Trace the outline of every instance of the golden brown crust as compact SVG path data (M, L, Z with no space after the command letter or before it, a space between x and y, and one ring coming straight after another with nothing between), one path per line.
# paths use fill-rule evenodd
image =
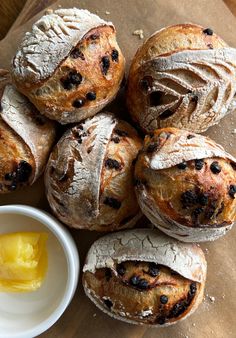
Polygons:
M139 155L135 168L136 188L137 195L142 195L145 189L146 198L152 200L153 216L159 214L168 223L167 219L187 227L207 229L214 228L222 228L231 225L236 219L236 167L232 159L226 156L218 157L213 154L208 159L203 156L197 156L198 142L196 138L196 134L184 132L173 128L167 128L156 131L152 137L146 136L143 150ZM166 168L157 170L151 167L148 158L153 158L160 153L158 162L160 166L165 165L165 161L161 154L164 146L169 147L169 157L176 157L182 152L183 159L188 152L188 148L192 146L196 148L195 160L193 155L190 160L180 160L179 163L168 164ZM182 150L177 145L174 134L180 136L184 145L184 136L189 143L182 146ZM201 136L202 140L209 141Z
M127 106L134 121L147 133L151 132L156 129L170 126L201 133L216 123L227 114L232 111L235 103L234 93L236 89L235 75L236 71L235 59L236 55L236 50L228 47L226 43L210 29L205 29L201 26L190 24L182 24L165 28L153 34L138 50L133 60L128 78L127 95ZM220 71L224 68L225 72Z
M123 228L123 226L133 219L134 215L138 214L139 210L133 185L134 165L138 150L140 150L142 144L135 130L127 123L123 121L119 121L114 129L107 147L103 168L101 174L100 197L100 214L104 215L97 220L95 230L104 231L118 230ZM105 204L107 198L113 198L122 204L121 208L117 209Z
M202 30L207 29L199 25L189 23L185 23L167 27L156 32L140 47L135 56L133 62L131 66L130 72L136 72L138 68L142 63L147 61L158 56L167 54L172 53L177 51L189 49L189 50L200 49L202 50L211 48L216 49L226 47L228 46L224 40L214 33L212 35L204 34Z
M15 75L14 80L19 90L30 99L40 112L51 119L56 120L63 124L67 123L78 122L94 115L113 99L117 92L124 75L124 58L116 40L116 33L113 27L109 26L102 26L93 29L87 33L79 43L73 48L68 56L60 64L49 78L28 85Z
M115 270L106 268L96 270L94 274L90 272L85 272L83 278L83 282L100 304L116 315L122 316L129 320L133 320L139 323L151 325L160 325L173 323L184 317L190 312L200 292L202 285L185 278L167 267L153 263L135 261L127 261L116 265Z
M0 117L0 152L1 156L0 171L0 193L7 193L15 190L20 187L25 185L29 185L32 181L34 176L35 164L33 156L29 148L21 138L18 134L16 134Z

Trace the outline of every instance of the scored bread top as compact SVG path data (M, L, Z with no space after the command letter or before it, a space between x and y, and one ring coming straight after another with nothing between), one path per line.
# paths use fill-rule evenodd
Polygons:
M225 115L232 112L236 106L236 99L234 95L236 90L236 49L228 47L226 43L210 29L189 23L167 27L154 33L138 50L131 65L128 82L127 99L128 108L134 120L139 123L145 132L151 132L156 129L171 126L190 130L200 133L219 122Z
M228 46L227 43L216 34L215 33L211 35L204 34L204 27L195 24L189 23L184 23L171 26L168 26L157 31L152 34L137 51L132 64L131 69L135 71L137 67L138 67L147 61L165 54L171 53L183 50L198 50L209 49L209 44L215 49L226 47Z
M205 281L206 275L206 270L207 266L204 254L200 247L194 244L183 243L162 234L158 231L150 229L136 229L132 230L122 231L102 237L93 243L87 255L83 271L89 271L94 273L96 269L108 267L109 268L115 268L115 264L127 261L141 261L154 262L168 267L177 272L184 277L197 282L201 282Z
M188 161L198 159L217 157L228 159L234 163L236 163L236 160L233 156L226 152L222 146L216 143L208 137L175 128L163 128L155 132L155 136L166 137L166 141L159 147L157 141L157 150L153 153L145 153L145 161L150 168L154 170L158 170L172 167L184 161ZM148 144L149 140L147 136L145 144Z
M32 31L26 33L20 46L13 60L13 73L14 77L21 81L26 81L30 83L38 82L47 78L52 75L55 70L59 65L84 36L87 33L92 29L101 26L110 26L115 29L111 22L106 22L96 15L91 13L87 10L83 10L75 8L71 8L69 9L56 9L53 13L45 15L36 22L32 27Z

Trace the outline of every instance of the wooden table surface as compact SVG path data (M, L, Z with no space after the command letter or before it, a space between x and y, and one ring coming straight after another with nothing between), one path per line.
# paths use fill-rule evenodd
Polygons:
M0 3L0 19L1 17L0 24L0 40L5 36L19 14L21 10L24 6L26 2L26 0L1 0ZM236 0L224 0L225 4L229 7L233 14L236 16Z

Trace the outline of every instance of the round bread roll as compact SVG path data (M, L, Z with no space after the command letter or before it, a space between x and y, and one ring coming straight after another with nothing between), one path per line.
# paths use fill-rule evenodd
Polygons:
M236 159L225 151L222 147L207 137L174 128L163 128L146 137L143 149L140 153L135 166L135 188L141 209L154 225L167 234L182 241L190 242L214 240L224 235L232 226L236 219Z
M94 115L110 102L116 95L124 75L124 58L116 40L116 30L111 22L107 22L86 10L72 9L58 9L50 14L45 15L34 24L31 32L26 34L13 60L12 69L13 78L18 89L31 100L42 114L63 124L77 122Z
M0 168L0 193L6 193L14 191L20 187L33 184L37 178L41 175L44 169L56 136L54 123L41 116L32 104L10 84L8 73L4 70L0 70L0 155L1 159Z
M134 161L142 145L141 140L133 127L109 113L101 113L68 130L60 140L56 146L50 157L45 174L46 193L50 206L57 217L63 222L71 227L102 231L111 231L133 226L140 216L140 212L134 190L133 181Z
M167 127L181 128L200 133L217 123L227 114L234 110L236 106L236 99L235 95L236 89L236 49L228 47L226 43L209 28L205 29L200 26L192 24L180 24L165 28L153 34L136 53L131 66L128 80L127 99L127 105L133 120L137 122L145 132L149 133L158 128Z
M171 325L184 319L192 313L202 301L206 276L206 261L203 252L198 245L183 243L161 234L157 230L145 229L135 229L107 235L97 240L91 247L88 253L83 270L83 285L86 294L101 310L113 317L134 324L144 324L154 327Z

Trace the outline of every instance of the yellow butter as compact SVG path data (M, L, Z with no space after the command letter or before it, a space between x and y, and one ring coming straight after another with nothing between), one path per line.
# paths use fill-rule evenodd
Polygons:
M12 233L0 235L0 292L18 292L35 291L41 286L46 274L48 263L47 251L46 244L48 236L46 233L32 232L21 232L17 233Z

